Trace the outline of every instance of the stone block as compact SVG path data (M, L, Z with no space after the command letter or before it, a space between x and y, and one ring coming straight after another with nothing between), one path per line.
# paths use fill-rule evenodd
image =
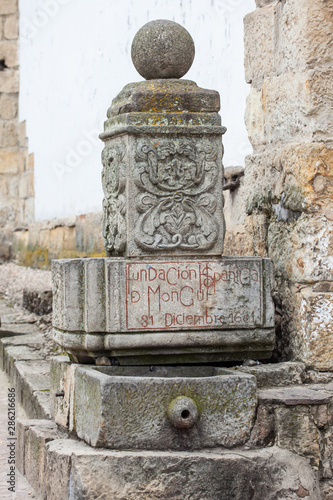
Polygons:
M18 173L19 169L19 153L15 151L12 151L4 149L0 150L0 173L3 174L14 174Z
M321 430L325 429L329 426L332 426L333 420L333 416L332 409L333 405L331 398L331 403L327 404L316 405L311 407L311 413L316 426ZM333 450L331 442L331 450ZM331 391L332 397L333 395Z
M8 195L9 198L16 199L18 198L19 190L19 176L17 175L12 175L7 177Z
M278 41L276 49L277 67L279 72L291 71L300 68L310 67L314 68L318 67L322 67L331 63L332 57L330 46L332 42L333 20L333 10L331 2L324 0L306 0L301 3L296 0L289 0L286 2L279 2L277 12L279 20L277 28L279 32Z
M63 249L64 241L64 228L63 226L60 226L50 229L50 242L52 249L57 250L61 250Z
M332 317L332 298L330 293L323 293L313 292L310 286L305 286L299 283L295 285L291 284L281 283L281 275L278 279L281 285L282 311L282 335L279 333L278 340L279 346L283 355L295 360L301 361L314 370L327 371L332 371L332 353L331 344L332 330L331 325ZM324 379L327 379L327 374L324 374ZM315 377L316 382L319 377Z
M321 457L321 438L320 433L313 420L309 411L306 407L300 405L292 408L286 408L280 407L276 409L276 445L289 450L297 454L308 458L312 466L317 470L319 466Z
M19 27L19 22L17 13L12 15L10 15L5 18L4 27L4 37L9 40L14 40L18 39Z
M138 500L158 498L162 500L190 498L194 500L273 500L279 498L299 498L298 492L304 492L310 500L319 500L320 496L317 478L306 460L290 452L273 447L266 450L210 453L202 452L157 452L151 451L141 452L96 450L76 441L58 439L47 444L45 475L46 493L47 500L56 500L70 498L89 498L99 500L104 498Z
M18 7L17 6L17 0L2 0L0 8L0 15L12 14L17 12Z
M18 135L17 124L14 122L7 122L4 127L3 144L4 148L13 148L18 146Z
M247 103L246 123L250 140L255 150L261 145L273 143L277 141L290 142L298 142L327 141L333 135L333 125L331 120L332 110L332 104L329 97L332 93L332 75L330 69L310 70L297 73L287 73L265 79L261 92L252 87Z
M293 362L282 362L275 364L261 364L249 367L250 366L241 366L234 368L243 372L251 374L256 377L258 388L277 387L281 387L294 384L298 385L302 384L302 376L305 371L305 366L303 363Z
M0 357L2 364L2 368L8 375L10 379L13 379L15 375L15 362L19 360L40 360L40 355L33 348L26 346L21 346L13 345L7 346L5 350L2 344L3 340L2 338L0 348Z
M81 351L95 351L97 357L107 355L131 356L135 354L149 356L156 352L159 357L154 358L155 363L163 353L167 355L182 354L184 359L189 348L200 356L209 352L217 356L230 355L245 356L239 352L249 349L259 360L271 343L274 321L274 312L271 295L272 283L272 269L270 260L251 258L226 258L221 260L197 261L181 260L134 262L121 259L82 259L54 261L52 265L54 287L53 322L56 341L68 349L71 354ZM139 331L146 335L137 335Z
M15 119L17 115L18 109L18 95L16 94L2 94L0 98L0 115L3 120L8 120Z
M258 393L259 402L265 404L273 404L289 406L306 405L324 405L332 402L333 394L327 391L312 390L306 387L285 387L277 389L277 388L259 390Z
M317 384L330 384L333 380L333 372L326 371L322 372L318 372L312 369L307 369L307 370L304 382L306 383Z
M298 320L298 328L299 334L298 344L300 344L298 356L308 365L313 367L318 370L333 370L333 349L332 345L333 333L333 303L332 294L328 293L312 293L307 290L302 290L300 296L299 302L300 306L300 312Z
M263 448L275 445L274 444L275 438L275 421L274 408L269 405L259 404L257 410L256 419L253 427L251 432L251 436L247 446L254 447L258 447Z
M19 91L19 74L18 70L14 69L7 69L5 70L0 72L0 92L9 93L18 93Z
M77 259L72 259L64 262L63 266L60 261L52 261L53 283L53 325L61 329L67 329L72 331L83 330L84 293L85 293L83 277L84 261Z
M14 224L16 222L17 212L17 204L15 200L13 199L8 199L3 201L5 203L0 205L0 227L4 227L8 225ZM1 157L1 152L0 155Z
M45 499L46 477L45 465L46 457L46 444L51 441L58 438L57 427L55 423L49 420L43 420L28 420L21 422L20 426L21 428L20 433L21 437L20 442L20 448L24 450L24 470L27 480L41 498Z
M16 41L11 41L7 40L9 41L1 41L0 44L0 58L4 60L6 65L8 68L12 68L18 66L18 45Z
M186 368L182 367L155 368L153 372L147 367L114 367L86 368L82 366L76 369L75 374L74 409L75 427L78 437L95 447L118 449L139 449L180 450L210 448L218 446L230 448L244 444L249 438L255 414L256 404L256 384L253 376L224 369L203 366Z
M70 362L68 356L58 356L51 359L50 374L51 385L50 392L50 407L52 417L57 424L69 429L70 431L74 430L74 377L75 371L78 366ZM65 394L62 396L55 396L61 393Z
M18 402L21 403L28 418L50 419L49 398L50 383L49 376L50 370L48 361L39 360L39 362L26 360L28 361L16 361L13 379L18 395Z
M245 65L245 77L247 82L255 86L259 86L263 79L275 71L276 30L276 9L277 3L275 0L273 3L246 15L244 19Z
M275 222L270 225L268 233L268 239L269 253L274 262L276 271L287 274L293 281L300 284L321 282L326 281L331 281L333 277L332 262L332 249L333 223L323 218L317 218L303 214L293 223L291 231L289 225L282 222Z
M278 2L274 0L256 0L258 9L245 17L245 32L246 54L250 55L245 60L249 71L248 78L256 83L255 76L269 75L272 69L278 74L308 68L322 67L331 63L331 53L330 49L333 24L333 11L330 2L323 0L306 0L301 3L296 0L289 0L285 2ZM264 50L261 50L263 37L267 40ZM264 60L267 64L267 72L262 64ZM262 57L256 57L259 52ZM274 22L272 15L274 10ZM259 51L255 51L259 47Z
M118 127L121 122L117 121L117 117L131 113L144 113L147 118L138 115L126 116L126 119L133 120L132 125L136 122L136 126L140 128L142 132L148 132L141 127L150 126L154 128L168 126L169 123L175 127L183 127L187 125L186 117L179 116L175 113L191 114L189 121L191 127L199 126L198 123L213 127L221 124L217 115L220 108L220 97L218 91L203 89L197 86L195 82L187 80L169 79L160 79L127 84L113 100L111 106L108 110L107 115L109 119L105 126L105 132ZM162 112L170 114L170 118L154 115ZM173 128L169 133L177 133L179 129ZM200 130L201 133L209 130ZM212 114L206 117L206 113ZM153 114L148 116L148 112Z
M312 214L318 214L323 213L329 219L329 210L332 206L333 192L332 186L333 180L333 148L317 142L309 144L295 144L269 150L259 154L248 156L246 160L246 183L243 196L247 199L247 212L252 212L256 209L260 211L271 212L273 204L279 205L283 196L283 209L289 210L289 218L293 219L293 213L307 210ZM288 218L288 212L284 217Z

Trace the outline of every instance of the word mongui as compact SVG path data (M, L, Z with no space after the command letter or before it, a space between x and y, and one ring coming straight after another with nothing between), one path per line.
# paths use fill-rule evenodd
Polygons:
M217 260L205 261L152 262L135 262L126 264L126 326L128 330L209 329L247 328L262 323L261 299L262 295L262 271L260 261L235 262L234 260L230 263Z

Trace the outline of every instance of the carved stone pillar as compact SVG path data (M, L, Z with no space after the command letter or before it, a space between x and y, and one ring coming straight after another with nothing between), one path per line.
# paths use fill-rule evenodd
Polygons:
M132 56L135 65L146 81L127 85L112 102L101 138L105 143L103 154L104 225L103 234L108 258L54 261L53 266L55 290L54 297L54 339L65 348L74 361L118 363L126 365L192 363L270 358L274 343L274 312L271 295L272 283L272 265L270 259L250 258L222 258L225 227L223 213L223 193L222 136L225 131L219 115L220 101L218 92L199 88L194 82L180 79L190 67L194 56L194 43L185 29L170 21L154 21L143 27L134 38Z
M146 81L127 85L114 100L108 112L108 119L105 123L105 131L101 136L106 145L103 154L104 225L103 232L107 256L121 255L131 258L147 256L204 255L222 255L225 228L223 214L223 194L222 190L223 174L222 158L223 152L221 137L225 130L221 125L221 119L219 115L220 101L218 92L199 88L194 82L172 78Z

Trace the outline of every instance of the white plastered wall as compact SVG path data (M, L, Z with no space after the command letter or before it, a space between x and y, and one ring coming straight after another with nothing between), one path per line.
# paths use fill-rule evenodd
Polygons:
M224 138L225 151L224 166L244 165L244 157L251 152L244 123L245 100L248 90L244 77L243 60L243 17L255 8L255 0L19 0L20 18L20 120L26 120L29 149L35 155L35 211L37 221L101 210L102 197L100 156L102 145L97 134L102 131L107 109L112 100L127 83L143 80L132 65L130 54L132 40L138 29L148 21L156 19L171 19L183 25L191 34L195 42L196 55L192 68L184 78L193 80L201 87L218 90L221 95L221 111L223 123L228 130Z

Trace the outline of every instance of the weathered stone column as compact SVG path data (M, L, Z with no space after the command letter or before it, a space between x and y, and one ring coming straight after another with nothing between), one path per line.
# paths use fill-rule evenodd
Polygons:
M332 81L333 3L325 0L283 1L269 1L257 0L257 10L245 17L245 59L246 79L252 85L247 105L246 121L254 152L247 160L243 185L239 192L235 210L243 204L241 197L246 200L247 216L237 222L237 230L227 235L227 253L248 253L272 257L275 266L278 291L277 300L278 308L282 313L281 332L278 339L279 355L286 359L300 360L321 370L333 370L333 298L333 215L332 198L333 164Z
M120 255L128 257L188 255L192 256L207 255L221 256L223 247L224 229L222 183L223 170L221 136L224 132L219 114L220 100L218 92L199 88L193 81L179 80L191 66L194 55L194 42L185 29L169 21L153 21L140 30L133 41L132 58L139 71L148 81L128 84L113 101L109 110L104 132L100 137L106 142L103 153L104 227L105 248L109 256ZM162 48L160 40L170 36L170 46Z
M270 358L274 342L274 310L272 302L272 264L269 259L253 258L222 258L224 234L223 195L222 135L225 131L218 113L220 105L218 92L199 88L194 82L180 79L191 66L194 55L194 44L187 30L170 21L154 21L141 28L135 37L132 48L133 62L146 81L127 85L112 102L101 138L106 143L103 152L104 225L103 234L108 258L53 261L54 299L54 339L65 348L74 361L118 363L126 365L192 363Z

